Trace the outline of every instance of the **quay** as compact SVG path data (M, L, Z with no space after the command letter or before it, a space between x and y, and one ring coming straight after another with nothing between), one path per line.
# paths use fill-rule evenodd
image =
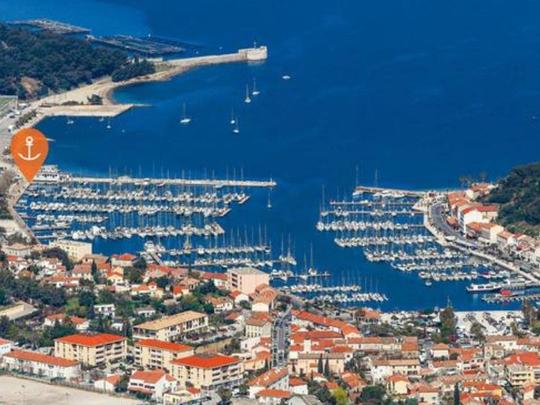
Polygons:
M354 191L352 195L359 195L364 193L375 194L385 194L393 196L400 195L411 197L422 197L427 193L424 191L419 191L399 189L387 188L368 186L357 186Z
M204 179L170 178L135 178L127 176L123 176L115 178L111 177L83 177L67 175L63 180L68 183L81 184L87 183L100 184L122 185L165 186L165 185L176 186L215 187L214 188L234 187L241 188L245 187L262 188L273 188L277 186L277 183L271 179L267 181L243 180Z
M540 294L524 294L520 295L514 295L510 296L500 295L487 295L482 297L482 300L488 303L502 303L519 302L523 302L528 300L532 301L536 301L540 300Z

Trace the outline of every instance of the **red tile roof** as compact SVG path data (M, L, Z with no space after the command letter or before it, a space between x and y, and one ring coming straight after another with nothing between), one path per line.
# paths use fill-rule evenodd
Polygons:
M257 386L268 387L274 384L278 381L286 377L288 373L287 369L282 368L280 369L271 369L256 377L249 381L248 384L250 386Z
M520 352L522 353L517 353L510 356L505 359L505 363L509 365L510 364L523 364L531 366L540 366L540 355L536 352Z
M291 393L289 391L274 389L263 389L256 394L257 397L265 397L282 398L287 399L291 397Z
M12 351L12 352L5 354L4 357L13 358L18 360L35 362L40 363L61 367L72 367L78 365L77 361L69 360L53 356L50 356L39 353L27 351Z
M130 380L140 380L145 382L146 383L151 384L155 384L162 379L162 378L167 376L167 373L161 370L154 370L150 371L136 371L131 375Z
M163 341L155 339L143 339L136 341L136 345L155 348L175 352L182 352L192 350L194 349L192 347L184 344L167 342L168 341Z
M236 364L240 362L239 358L232 356L227 356L219 354L214 355L195 355L173 360L172 363L178 365L201 368L213 368L227 366Z
M122 336L118 335L108 334L103 333L94 335L90 334L77 334L66 336L61 338L55 339L55 342L65 343L91 347L104 345L126 340L126 338Z

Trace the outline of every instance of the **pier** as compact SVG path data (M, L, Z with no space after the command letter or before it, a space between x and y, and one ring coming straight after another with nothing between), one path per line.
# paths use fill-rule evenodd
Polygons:
M203 179L171 178L134 178L126 176L122 176L117 178L109 177L90 177L68 176L63 179L69 183L80 184L90 183L97 184L126 185L157 186L183 186L206 187L222 188L226 187L247 188L251 187L258 188L273 188L277 186L277 183L271 179L266 181L244 180Z
M364 193L375 194L379 194L392 196L396 196L400 195L410 197L422 197L427 193L424 191L419 191L399 189L387 188L368 186L357 186L354 191L353 195L358 195Z

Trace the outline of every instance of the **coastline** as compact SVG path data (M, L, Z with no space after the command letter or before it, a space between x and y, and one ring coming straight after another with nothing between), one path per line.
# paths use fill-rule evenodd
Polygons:
M113 82L110 76L99 79L88 85L84 86L61 93L48 96L30 103L26 111L35 111L37 115L17 129L33 127L46 118L54 116L97 117L115 117L135 107L145 107L141 104L127 104L117 103L113 95L117 89L135 84L169 80L192 69L202 66L227 63L246 62L259 62L267 59L267 49L264 45L258 48L240 49L235 53L168 60L156 63L156 72L152 74L133 78L123 82ZM24 235L32 240L36 240L33 233L16 211L14 207L25 191L29 184L19 173L9 155L4 155L1 159L2 166L16 174L15 180L9 189L7 197L9 210L12 216L15 227ZM12 135L6 130L6 136L0 136L0 145L4 151L8 146ZM102 104L88 104L88 98L96 94L102 98Z

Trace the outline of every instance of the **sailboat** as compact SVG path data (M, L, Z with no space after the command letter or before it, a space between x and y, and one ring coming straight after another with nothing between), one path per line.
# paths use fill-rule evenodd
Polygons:
M249 87L250 86L246 85L246 96L244 100L244 102L249 104L250 102L251 104L251 99L249 95Z
M253 79L253 86L252 95L255 96L259 95L261 91L257 90L256 85L256 81L257 80Z
M272 208L271 197L270 199L271 195L270 196L271 192L269 189L268 193L267 208L270 209Z
M233 130L233 133L238 134L240 132L239 127L239 123L238 116L235 121L235 125L236 124Z
M181 117L180 123L186 125L190 123L191 122L191 118L186 115L186 105L184 102L183 106L183 110L182 119Z

